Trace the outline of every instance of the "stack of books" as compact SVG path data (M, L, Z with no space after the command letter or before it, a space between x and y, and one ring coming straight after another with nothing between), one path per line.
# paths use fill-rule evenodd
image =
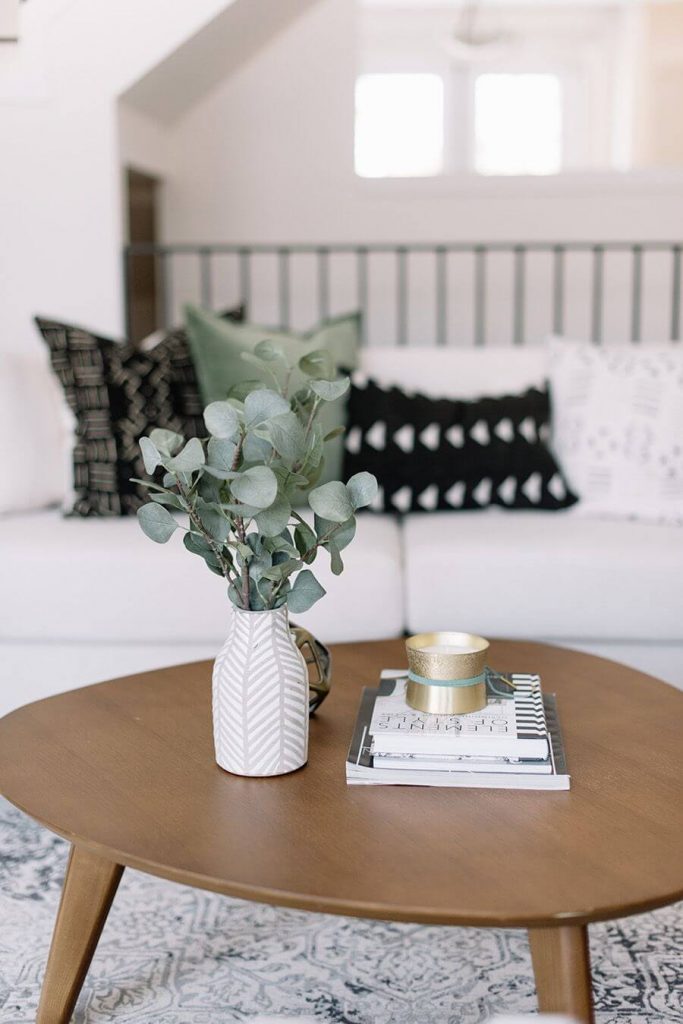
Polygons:
M539 675L486 673L487 705L482 711L464 715L435 715L416 711L407 704L405 695L407 680L406 671L384 670L379 687L364 689L346 766L347 783L357 785L386 784L499 789L566 790L570 787L554 694L542 694Z

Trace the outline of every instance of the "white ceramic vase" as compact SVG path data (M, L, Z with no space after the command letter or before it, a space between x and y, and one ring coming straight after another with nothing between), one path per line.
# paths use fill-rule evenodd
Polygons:
M266 611L248 611L231 607L231 624L229 634L215 662L213 672L213 723L216 760L219 766L232 773L245 776L273 776L293 771L306 763L308 742L308 673L306 663L290 631L287 608L283 607Z

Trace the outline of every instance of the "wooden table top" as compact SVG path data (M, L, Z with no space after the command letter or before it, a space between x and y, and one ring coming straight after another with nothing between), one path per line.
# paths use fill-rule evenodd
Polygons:
M332 693L311 724L309 765L290 776L251 780L227 774L214 764L211 731L209 661L144 673L73 691L23 707L0 720L0 792L38 821L70 840L119 863L182 882L239 897L312 910L396 920L448 924L518 926L586 923L646 910L683 898L683 693L613 662L545 645L503 641L492 644L490 665L503 670L541 672L545 692L556 692L573 786L570 792L528 792L400 787L346 787L344 761L363 685L375 685L382 667L400 667L406 662L401 640L335 646Z

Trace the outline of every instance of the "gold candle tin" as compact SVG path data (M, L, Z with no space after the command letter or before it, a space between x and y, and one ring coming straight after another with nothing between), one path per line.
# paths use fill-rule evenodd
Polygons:
M434 714L467 714L483 709L487 702L484 675L489 644L483 637L463 632L439 631L418 634L407 638L406 643L409 671L406 698L411 707L423 712Z

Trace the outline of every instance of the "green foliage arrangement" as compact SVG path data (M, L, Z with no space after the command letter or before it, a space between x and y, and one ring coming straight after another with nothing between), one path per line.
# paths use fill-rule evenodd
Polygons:
M310 608L326 592L308 567L323 548L330 555L332 572L338 576L343 570L342 551L353 539L356 527L355 511L371 503L377 491L376 477L362 471L343 483L337 480L315 487L323 466L324 443L343 431L341 427L324 436L318 417L322 404L340 399L349 387L349 378L337 377L328 352L318 351L305 355L295 367L289 364L282 348L266 339L244 358L256 364L273 385L266 388L262 378L239 385L225 401L212 402L203 413L208 439L190 438L159 428L139 440L145 468L150 477L163 468L161 482L137 480L149 489L151 501L139 508L138 519L145 534L157 543L166 543L177 529L185 529L183 543L189 552L204 559L209 569L227 580L230 599L239 608L257 611L286 606L298 614ZM312 526L296 511L305 491L314 516Z

